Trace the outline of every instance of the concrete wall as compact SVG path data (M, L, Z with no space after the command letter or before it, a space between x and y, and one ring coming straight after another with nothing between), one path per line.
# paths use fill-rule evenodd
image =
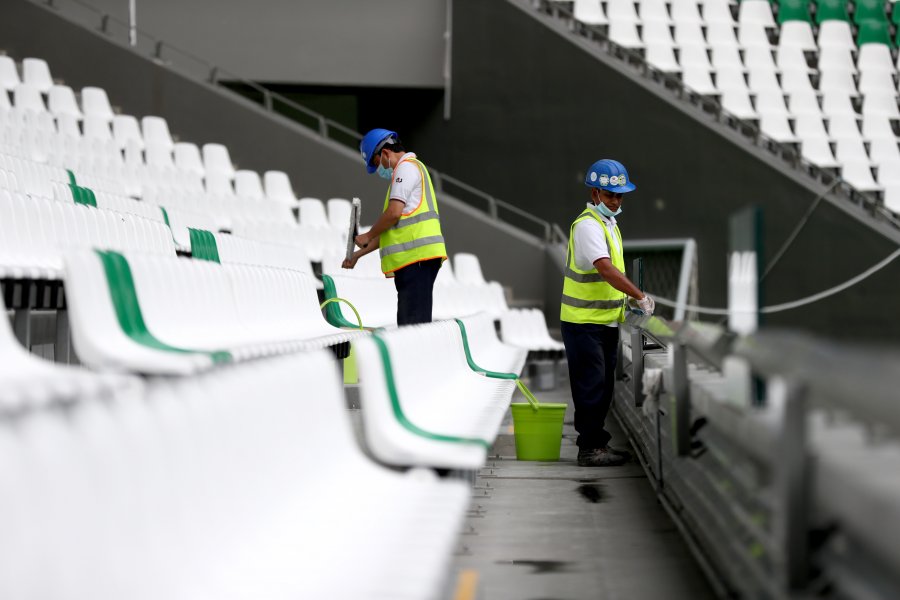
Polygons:
M137 20L139 29L250 80L258 81L337 85L442 87L445 46L443 36L446 26L446 0L145 0L137 0ZM128 0L86 0L118 21L128 23ZM111 25L117 33L125 32L121 25ZM66 8L68 0L59 0L60 7Z
M47 59L54 75L76 89L89 85L104 86L114 104L137 116L156 114L166 117L174 135L196 143L221 142L229 147L233 161L241 167L262 171L270 169L284 170L290 175L297 194L325 198L359 196L363 201L365 221L373 223L382 208L386 182L366 174L357 151L324 140L310 131L282 117L268 113L259 106L221 88L190 80L113 42L98 33L87 30L28 0L4 0L0 5L0 48L18 59L33 55ZM491 221L482 213L446 195L439 195L443 226L449 252L475 252L481 257L485 275L513 288L519 297L540 300L544 297L544 245L511 228ZM524 268L510 269L508 265L520 262Z
M638 189L627 197L620 223L626 238L695 238L699 245L701 304L725 307L729 215L745 206L758 203L765 212L765 248L770 257L782 244L817 194L803 177L789 171L760 149L752 153L742 138L669 97L659 95L654 87L587 43L575 42L563 25L539 21L524 0L454 0L452 115L450 122L435 117L407 136L438 168L566 228L589 198L583 183L585 169L598 158L611 157L623 161ZM794 244L765 282L765 302L771 304L799 298L839 283L886 257L897 246L898 234L869 226L870 220L849 204L823 202ZM768 318L769 323L812 330L828 336L900 340L900 318L872 320L873 307L900 306L900 260L860 285L828 300Z

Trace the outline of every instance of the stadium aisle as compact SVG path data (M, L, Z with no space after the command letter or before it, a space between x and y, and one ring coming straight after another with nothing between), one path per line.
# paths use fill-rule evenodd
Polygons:
M473 502L454 562L450 582L460 598L457 583L470 570L477 572L477 600L598 600L620 598L633 600L665 598L669 600L713 598L712 592L672 521L658 502L638 461L612 468L579 468L575 463L576 451L571 400L567 379L561 378L557 390L537 393L540 402L569 402L560 463L516 462L510 415L505 421L492 453L500 457L491 459L478 478ZM627 448L624 435L613 418L610 429L619 445Z

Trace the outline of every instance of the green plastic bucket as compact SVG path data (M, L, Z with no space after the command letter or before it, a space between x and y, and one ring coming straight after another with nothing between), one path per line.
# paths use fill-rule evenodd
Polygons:
M514 427L515 441L517 459L525 461L559 461L563 424L567 405L560 403L541 403L536 407L530 402L511 404Z

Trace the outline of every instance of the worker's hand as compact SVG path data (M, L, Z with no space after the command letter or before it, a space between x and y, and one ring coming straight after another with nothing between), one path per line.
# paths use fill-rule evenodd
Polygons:
M354 254L350 259L345 259L342 263L342 268L347 269L353 269L358 261L358 257Z
M645 294L643 298L638 301L638 305L641 310L648 316L652 315L655 309L655 302L650 296Z
M357 246L361 248L365 248L369 243L371 239L368 234L364 233L354 237L354 241Z

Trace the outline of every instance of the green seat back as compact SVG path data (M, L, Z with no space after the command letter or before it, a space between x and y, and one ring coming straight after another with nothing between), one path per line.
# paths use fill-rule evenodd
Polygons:
M881 43L891 46L889 23L885 20L864 20L858 24L857 46L867 43Z
M817 8L816 13L816 23L821 23L827 20L835 20L850 21L847 5L847 0L819 0L816 4Z
M853 17L853 21L858 24L866 20L880 20L887 21L888 19L884 0L856 0L855 5L855 11Z
M805 0L782 0L779 4L777 19L778 23L783 23L789 21L802 21L811 22L811 18L809 10L809 3Z

